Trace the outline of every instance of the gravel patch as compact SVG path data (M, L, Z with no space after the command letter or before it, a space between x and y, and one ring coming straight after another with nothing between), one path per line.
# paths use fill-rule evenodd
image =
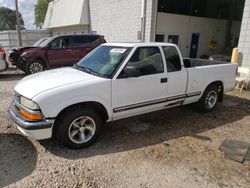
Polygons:
M77 188L94 187L142 187L140 188L179 187L250 187L250 162L246 160L243 164L224 158L224 153L219 150L219 146L226 139L237 140L250 143L250 92L243 91L241 95L236 91L231 92L225 96L224 105L220 104L214 112L205 114L199 113L188 107L181 107L143 115L107 124L103 133L95 144L88 148L80 150L70 150L60 145L55 140L36 141L25 137L15 128L6 111L11 103L14 85L25 75L12 69L6 72L0 73L0 97L1 101L0 110L0 187L73 187Z

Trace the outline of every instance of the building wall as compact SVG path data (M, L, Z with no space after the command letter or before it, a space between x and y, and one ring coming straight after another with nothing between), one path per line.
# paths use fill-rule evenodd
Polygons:
M250 67L250 0L246 0L244 9L242 22L240 34L239 45L238 43L239 53L239 59L238 61L239 65L246 66Z
M147 0L146 3L146 15L145 32L145 41L148 42L154 42L155 40L155 34L156 30L155 30L157 18L158 1L156 0Z
M23 30L25 31L21 31L22 41L23 46L31 46L37 41L42 38L50 36L50 35L48 31L40 30ZM18 46L18 40L16 31L3 31L1 32L0 33L0 46L4 47L7 50L9 50Z
M75 0L71 1L67 0L56 0L49 3L47 11L44 22L44 27L47 28L55 28L68 26L81 25L89 25L89 21L88 6L89 0Z
M102 34L108 42L136 42L140 41L139 34L141 30L141 22L142 8L143 8L142 4L143 0L107 0L103 1L97 0L89 0L90 10L90 18L91 30L98 34ZM154 21L154 17L151 15L154 14L153 8L158 1L150 0L146 0L146 8L145 31L145 41L149 41L153 40L152 29L152 22Z
M73 26L69 26L54 28L50 28L49 30L53 36L58 35L66 35L73 34L71 35L78 34L89 34L89 26L87 25L77 25Z
M158 13L157 19L157 23L156 34L164 34L166 43L168 39L168 35L179 35L179 46L184 57L185 56L189 56L190 46L192 33L200 33L199 41L198 52L198 57L205 54L208 55L213 54L220 53L224 47L227 22L226 20L211 19L207 18L195 17L180 15L164 13ZM239 36L240 26L240 22L233 22L231 33L232 33L234 39ZM217 50L209 50L209 40L217 40Z
M88 34L89 32L89 0L76 0L72 1L64 0L56 0L49 3L49 4L44 23L44 28L48 29L52 34L53 35L75 34Z

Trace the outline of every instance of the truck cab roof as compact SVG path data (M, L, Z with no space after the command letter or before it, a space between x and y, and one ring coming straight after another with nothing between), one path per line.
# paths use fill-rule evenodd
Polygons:
M155 42L144 43L142 42L125 42L123 43L106 43L101 45L106 46L116 46L131 47L136 47L151 46L171 46L178 47L175 44L171 43Z

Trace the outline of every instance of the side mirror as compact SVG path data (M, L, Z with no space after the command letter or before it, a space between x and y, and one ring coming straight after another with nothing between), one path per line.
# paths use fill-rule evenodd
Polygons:
M48 50L49 49L51 49L51 47L52 47L50 43L47 45Z
M133 66L126 66L123 71L123 77L128 77L126 78L133 77L139 77L140 75L140 71L137 67Z

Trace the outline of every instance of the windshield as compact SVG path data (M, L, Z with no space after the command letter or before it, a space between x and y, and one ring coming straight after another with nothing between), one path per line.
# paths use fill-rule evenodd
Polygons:
M50 37L47 37L43 38L39 40L32 45L35 47L40 46L40 44L41 44L49 38Z
M127 47L109 46L104 45L99 47L93 51L80 61L76 66L83 69L83 71L85 71L96 75L110 78L113 74L117 68L126 57L128 54L131 48Z
M49 37L49 38L42 42L39 46L42 47L47 47L50 42L56 38L57 37Z

